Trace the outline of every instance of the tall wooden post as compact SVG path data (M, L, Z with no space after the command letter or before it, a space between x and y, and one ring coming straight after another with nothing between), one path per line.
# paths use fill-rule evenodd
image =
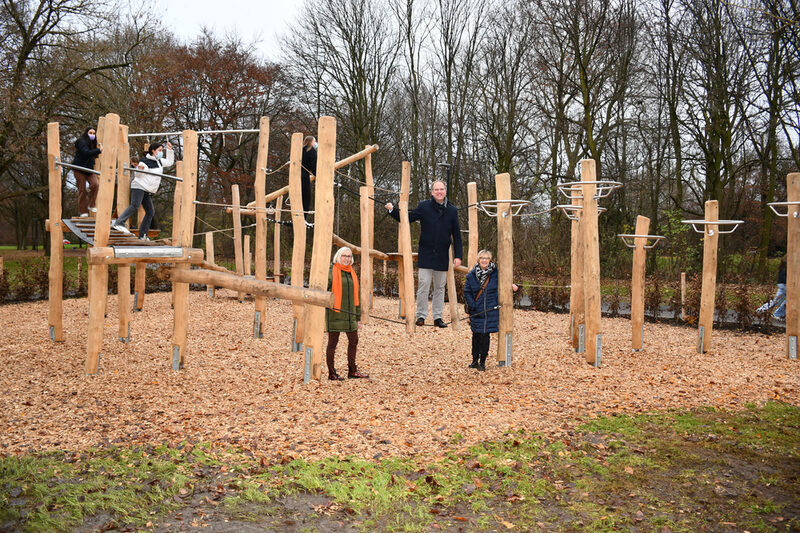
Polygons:
M135 266L135 270L134 274L135 278L134 283L134 299L133 312L138 312L142 310L146 291L146 275L147 263L137 263ZM144 215L144 209L140 206L137 212L137 227L140 227L142 223ZM173 207L173 227L177 224L175 216L175 212ZM174 292L173 294L173 308L174 306Z
M103 150L99 158L100 165L99 188L96 204L97 208L94 241L94 247L105 247L108 243L116 174L117 154L119 139L119 116L115 114L107 114L104 121L105 133L102 139ZM108 292L108 264L89 265L89 285L90 289L89 316L89 329L87 343L87 356L85 370L87 374L97 374L100 354L102 346L105 315Z
M636 352L641 351L643 346L644 303L645 281L646 251L647 238L640 238L636 237L634 243L631 297L632 348ZM635 235L647 235L649 230L650 219L643 216L637 216L635 231Z
M400 238L400 230L398 226L398 251L399 253L397 262L398 284L398 316L401 320L406 318L406 311L407 307L405 301L405 279L403 255L403 245Z
M256 211L255 216L256 225L255 240L256 255L255 262L255 279L265 281L267 270L267 236L266 205L266 169L268 157L270 122L269 117L261 117L259 124L259 141L256 162L256 170L254 186ZM255 294L254 329L254 338L262 338L266 327L266 296ZM234 206L234 218L239 214L239 208ZM249 242L246 246L249 254ZM234 202L237 206L240 202Z
M170 243L174 246L178 246L179 238L179 226L181 202L182 182L180 181L176 181L173 196L172 227L171 239ZM178 161L175 163L176 167L176 177L182 177L183 171L183 161ZM172 305L174 309L175 291L174 293L174 285L171 292L172 300Z
M215 264L214 246L213 231L209 231L205 233L206 251L206 259L210 264ZM207 285L208 298L214 298L214 292L215 288L214 285Z
M686 286L686 273L681 271L681 279L680 283L681 299L681 320L686 320L685 313L685 308Z
M283 205L283 196L276 198L275 222L273 232L273 244L274 248L273 257L274 257L273 280L276 283L280 283L281 269L280 270L281 254L281 224L280 224Z
M291 286L302 288L304 283L305 255L306 251L306 228L302 200L301 166L303 138L303 133L293 133L291 140L289 176L289 198L291 206L293 237L291 274ZM293 302L293 332L291 350L297 352L302 350L304 306L297 302Z
M449 251L449 262L446 280L451 321L454 330L460 329L460 321L459 317L457 295L455 283L454 270L453 262L454 258L453 246L451 243Z
M712 332L715 301L719 229L718 225L706 224L704 234L703 273L700 313L698 321L698 344L697 349L698 353L706 353L711 345L711 336ZM705 221L715 221L719 220L718 200L710 200L705 203Z
M570 316L570 332L572 345L577 353L583 353L585 349L585 305L584 282L584 252L582 236L584 231L582 222L585 218L583 214L583 202L579 195L574 195L571 203L579 208L572 212L579 218L570 221L571 227L571 261Z
M372 167L372 157L370 152L365 157L365 184L367 187L367 192L371 202L375 195L374 188L374 183ZM374 250L374 226L375 212L374 203L370 203L370 206L368 210L369 222L368 220L369 234L369 250ZM368 262L369 273L368 288L368 295L370 299L369 305L372 309L373 285L373 260L370 253L366 258ZM366 150L370 145L365 145ZM363 256L361 261L364 261Z
M792 360L798 360L798 336L800 332L800 216L795 217L793 213L800 213L800 205L790 205L787 221L787 288L786 311L785 317L786 321L787 355ZM789 173L787 177L787 202L800 202L800 173Z
M244 248L244 276L251 276L252 262L251 240L250 235L245 235L243 240L244 242L243 246Z
M366 185L359 188L360 194L360 223L361 237L360 276L359 283L360 291L361 321L365 324L369 323L369 317L371 306L371 302L370 281L372 273L371 265L370 230L369 226L370 222L370 213L372 205L369 195L369 189Z
M62 189L61 168L55 165L56 159L60 159L60 141L59 122L50 122L47 129L47 137L49 192L48 202L49 208L50 252L49 279L49 332L51 340L57 342L64 342L63 325L63 242L62 213Z
M583 201L582 216L583 231L582 235L584 255L584 290L585 312L585 350L587 362L597 367L601 366L602 343L601 324L601 294L599 249L598 210L596 195L596 185L592 183L582 183L582 190ZM583 159L581 163L581 175L584 182L596 181L596 165L594 159Z
M118 339L125 344L130 341L131 300L131 264L121 264L117 266L118 272L118 284L117 291L119 322ZM117 157L117 204L116 209L119 216L130 203L130 187L131 175L123 169L130 166L130 148L128 138L128 126L122 124L119 129L120 141Z
M499 366L511 366L513 358L513 235L513 220L511 203L499 203L497 209L498 247L497 254L498 276L499 329L498 334L497 358ZM510 176L507 172L495 176L496 195L497 200L511 200L511 189Z
M468 204L468 231L469 229L468 237L469 241L468 246L468 251L467 268L471 269L477 262L477 256L479 249L478 218L477 197L477 186L476 182L467 182Z
M403 271L403 290L404 294L403 301L405 307L406 333L413 333L415 329L415 308L416 310L413 276L413 265L409 216L409 200L411 165L409 161L402 162L401 184L399 206L400 223L399 228L399 239L402 245L400 251L403 257L402 267Z
M184 153L183 168L183 182L180 213L178 242L182 248L191 248L193 241L195 210L194 202L196 197L198 158L198 140L197 133L192 130L183 130ZM188 328L188 306L189 284L184 282L172 282L175 291L173 336L172 347L172 370L179 370L183 368L186 356ZM187 263L175 265L174 270L189 270L191 266Z
M318 139L319 144L315 192L314 232L309 287L313 289L327 290L328 272L330 265L333 229L334 198L333 189L336 140L336 119L329 116L319 118ZM311 379L320 379L324 369L323 355L324 347L323 343L324 333L325 309L319 306L305 305L304 330L305 366L304 381L307 382Z
M234 229L234 246L235 266L237 275L244 276L242 241L242 231L239 186L235 184L231 186L232 194L232 214ZM244 297L244 292L238 292L238 300L243 303Z

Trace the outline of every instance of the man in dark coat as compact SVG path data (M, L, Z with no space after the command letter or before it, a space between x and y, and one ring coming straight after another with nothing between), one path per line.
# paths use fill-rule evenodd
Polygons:
M418 249L418 271L419 285L417 293L416 325L423 325L428 313L428 298L431 282L433 282L432 308L435 326L443 328L447 326L442 319L446 279L449 263L449 249L452 241L454 249L454 267L461 266L462 250L461 235L457 208L447 201L447 191L444 182L436 180L433 184L431 200L421 201L414 210L409 212L409 222L420 220L421 228ZM399 222L399 212L390 202L385 205L390 216Z

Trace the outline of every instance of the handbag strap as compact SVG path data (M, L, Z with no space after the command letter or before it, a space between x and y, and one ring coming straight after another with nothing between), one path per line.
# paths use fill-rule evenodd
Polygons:
M487 285L491 276L491 274L489 274L484 281L480 289L476 295L475 298L476 303L479 298Z

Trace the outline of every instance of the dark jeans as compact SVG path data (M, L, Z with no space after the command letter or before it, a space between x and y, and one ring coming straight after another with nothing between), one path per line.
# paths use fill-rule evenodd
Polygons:
M473 362L478 362L483 366L487 357L490 345L490 333L472 332L472 352Z
M131 198L131 203L116 220L116 224L123 225L133 214L137 212L140 206L144 207L145 215L139 225L139 238L146 236L155 212L151 194L149 192L139 189L131 188L130 192Z
M346 332L348 340L347 359L348 357L348 374L354 373L357 369L355 360L358 341L358 331ZM328 337L328 341L326 353L326 359L329 372L329 376L335 374L334 357L339 338L340 332L329 332Z
M88 207L95 207L97 194L99 189L99 181L97 175L83 172L78 170L73 170L73 174L75 178L78 192L78 206L79 214L88 213ZM89 186L89 192L87 197L86 186L87 182Z

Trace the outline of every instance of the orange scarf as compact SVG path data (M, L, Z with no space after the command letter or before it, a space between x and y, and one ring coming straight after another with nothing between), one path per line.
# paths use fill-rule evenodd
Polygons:
M332 286L332 291L335 298L333 310L338 313L341 309L343 288L342 290L342 271L350 273L353 281L354 295L354 302L355 306L359 306L359 286L358 279L352 265L346 266L339 263L334 263L333 267Z

